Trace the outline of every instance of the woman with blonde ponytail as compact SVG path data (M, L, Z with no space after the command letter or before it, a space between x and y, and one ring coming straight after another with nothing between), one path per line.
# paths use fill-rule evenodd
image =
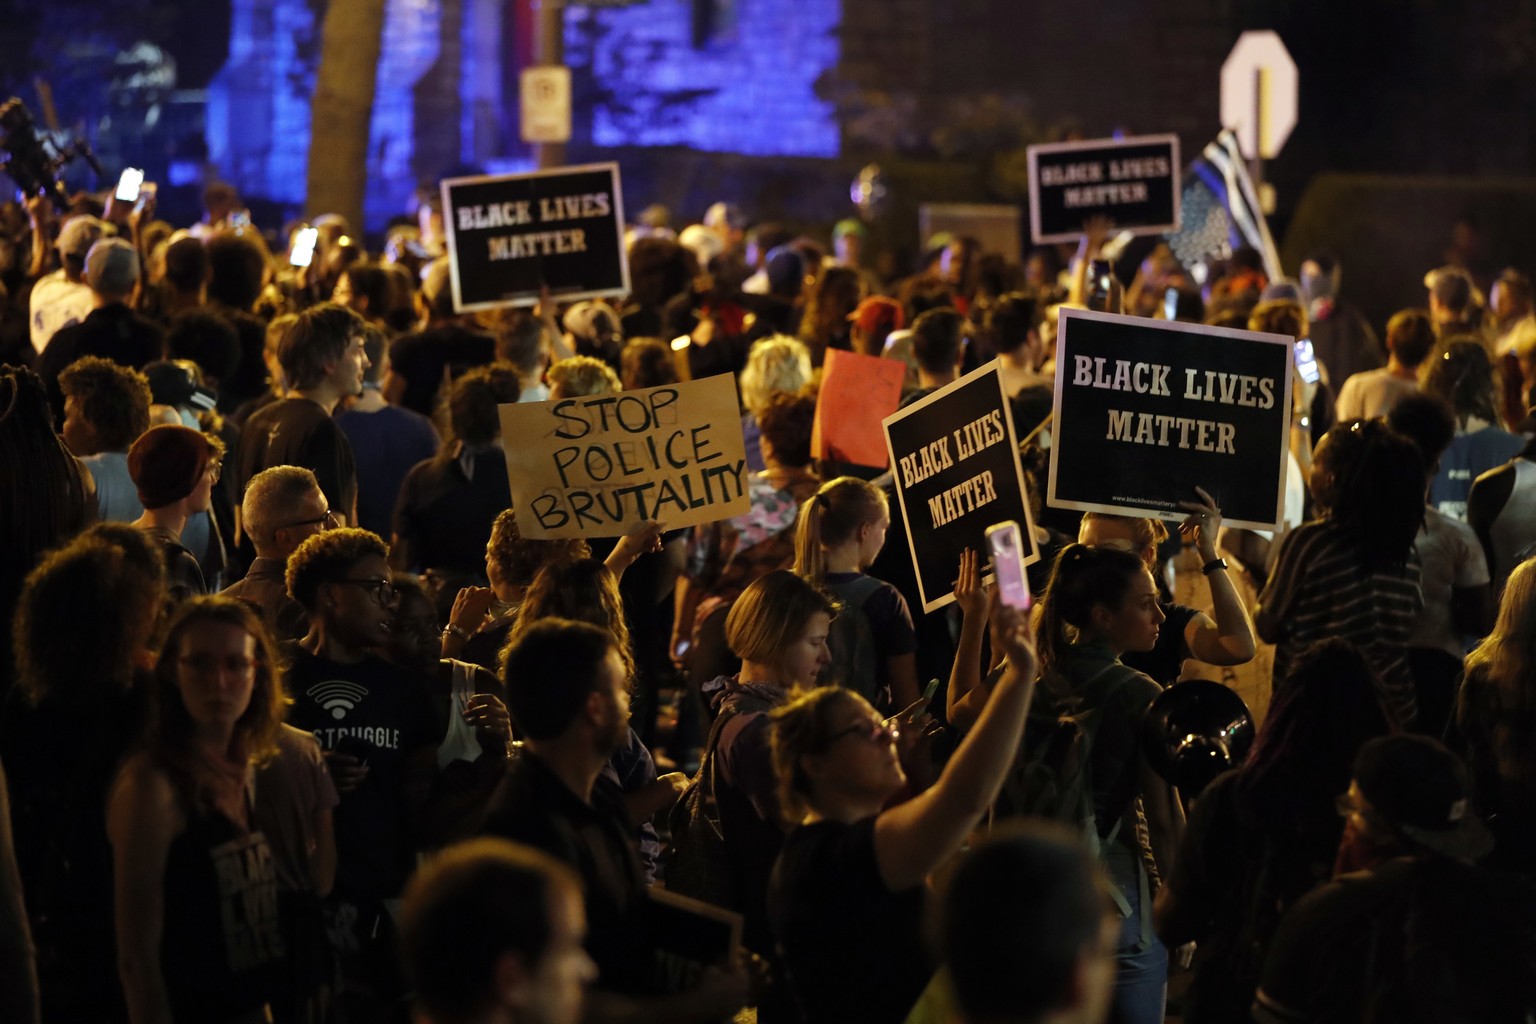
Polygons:
M879 709L888 712L905 708L919 699L915 654L916 637L911 614L903 596L893 585L865 574L885 543L890 520L885 494L871 483L845 475L825 483L801 508L797 529L794 573L834 595L841 607L831 638L832 663L822 675L822 682L857 690Z

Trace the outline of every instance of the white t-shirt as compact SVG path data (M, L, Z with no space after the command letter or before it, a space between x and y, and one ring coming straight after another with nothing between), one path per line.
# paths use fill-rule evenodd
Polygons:
M1413 631L1410 646L1439 649L1458 659L1464 658L1465 649L1454 619L1451 598L1453 590L1489 586L1490 576L1483 549L1475 533L1469 525L1441 514L1433 508L1426 508L1424 524L1415 541L1421 564L1421 585L1424 601Z
M69 281L62 269L41 277L33 287L30 297L30 336L35 351L40 354L57 331L83 320L93 308L93 294L87 284Z
M1419 390L1417 380L1395 376L1386 367L1352 374L1345 382L1339 394L1336 405L1337 420L1343 422L1359 419L1368 419L1386 415L1400 399Z

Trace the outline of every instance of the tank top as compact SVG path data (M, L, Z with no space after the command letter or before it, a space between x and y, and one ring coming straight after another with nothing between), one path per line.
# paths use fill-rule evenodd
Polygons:
M278 916L276 867L270 847L261 831L245 831L221 813L188 810L186 828L173 840L168 853L164 883L164 924L161 952L162 971L174 1020L213 1022L236 1019L259 1009L274 997L285 952Z
M1505 581L1522 560L1531 556L1536 545L1536 463L1526 458L1516 458L1509 464L1513 468L1514 478L1509 496L1490 526L1489 532L1491 536L1495 564L1491 567L1495 581Z

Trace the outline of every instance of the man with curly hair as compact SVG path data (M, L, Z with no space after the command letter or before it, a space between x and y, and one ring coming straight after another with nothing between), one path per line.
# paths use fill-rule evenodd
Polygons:
M287 722L312 732L319 742L341 799L334 813L338 871L325 911L342 981L337 997L347 1020L386 1019L403 995L394 963L392 919L384 903L398 897L414 863L419 828L436 769L433 707L416 677L373 653L388 642L397 597L388 566L388 547L377 535L354 527L315 533L287 559L286 580L288 593L308 614L309 630L302 639L282 645L288 660L285 684L293 702Z

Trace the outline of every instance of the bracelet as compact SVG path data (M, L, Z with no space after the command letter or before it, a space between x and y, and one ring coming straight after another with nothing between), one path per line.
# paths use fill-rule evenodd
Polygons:
M1207 563L1202 568L1202 574L1208 576L1213 572L1219 570L1228 570L1229 566L1226 560L1221 556Z
M457 637L461 640L466 642L471 639L471 634L455 624L451 623L442 631L445 638L450 635Z

